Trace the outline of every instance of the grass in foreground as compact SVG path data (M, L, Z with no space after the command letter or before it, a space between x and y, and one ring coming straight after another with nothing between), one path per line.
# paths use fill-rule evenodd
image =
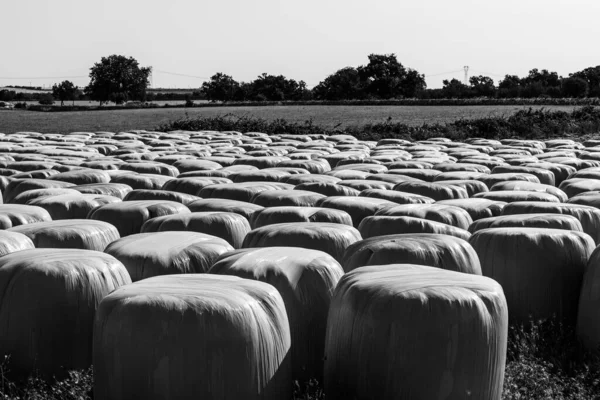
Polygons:
M512 326L509 331L506 371L502 399L507 400L584 400L600 398L600 355L585 351L581 346L573 329L553 320L531 323L526 326ZM25 384L17 385L6 380L5 375L9 364L6 359L0 366L0 398L7 400L76 400L92 399L93 378L92 369L71 372L68 378L49 384L38 378L30 378ZM295 383L293 400L319 400L326 399L326 395L321 385L313 380L303 384Z

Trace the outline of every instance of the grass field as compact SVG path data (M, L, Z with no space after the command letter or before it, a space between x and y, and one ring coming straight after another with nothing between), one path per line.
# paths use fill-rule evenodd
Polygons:
M55 112L51 113L20 110L0 111L0 132L11 133L22 131L32 131L46 133L63 133L77 131L122 131L132 129L153 129L158 125L173 120L189 117L212 117L230 113L240 116L250 116L269 120L278 119L285 119L291 122L302 122L312 119L314 124L331 128L336 127L362 126L369 123L382 122L389 118L394 122L399 122L414 126L419 126L424 124L451 122L461 118L468 119L510 115L519 109L527 109L529 106L265 106L261 107L236 107L152 109L66 112ZM535 109L543 108L553 110L572 111L575 106L534 106Z

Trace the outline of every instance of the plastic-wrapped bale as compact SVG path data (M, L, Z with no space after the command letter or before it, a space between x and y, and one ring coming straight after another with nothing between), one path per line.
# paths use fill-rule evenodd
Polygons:
M134 189L151 189L149 190L161 189L166 182L175 178L168 176L152 174L140 174L126 173L111 177L111 182L124 184L128 185Z
M577 218L571 215L553 214L536 213L532 214L527 214L505 215L481 219L473 222L469 228L469 232L473 233L483 229L491 228L514 227L533 228L560 229L584 232L581 224Z
M243 183L221 184L217 184L206 186L200 191L199 196L203 198L223 198L227 199L247 202L251 202L252 197L256 194L268 190L293 190L295 186L277 182L245 182Z
M194 171L217 170L222 168L223 164L213 161L209 160L195 159L181 159L183 160L178 160L174 163L172 165L178 169L180 173L190 172ZM226 160L222 161L226 163ZM233 160L230 161L233 163Z
M502 215L509 215L541 213L546 213L572 215L580 221L584 232L591 236L597 244L600 244L600 210L594 207L584 205L560 203L538 202L516 202L507 204L502 211Z
M312 174L322 174L331 171L331 167L327 161L323 159L312 159L310 160L289 160L280 162L277 166L280 167L296 167L305 169Z
M303 222L299 223L282 223L269 225L254 229L247 234L242 246L243 248L264 247L300 247L323 251L335 258L339 263L342 258L345 250L350 244L362 239L357 229L347 225L331 223Z
M435 183L442 185L447 185L456 186L462 188L467 191L468 197L474 196L475 194L489 191L488 187L482 182L477 180L450 180L446 181L439 181Z
M363 219L374 214L383 209L396 206L399 204L386 200L377 198L348 196L335 196L324 198L318 201L316 205L319 207L329 208L341 210L346 212L351 216L354 227L358 227Z
M27 179L31 178L36 179L45 179L55 175L59 174L59 171L51 169L49 170L42 170L23 172L18 172L10 175L10 179Z
M98 220L107 222L115 226L119 232L120 236L123 237L140 232L143 225L149 219L165 215L180 214L184 214L192 212L187 207L180 203L169 201L148 200L144 201L132 201L107 204L97 208L90 212L88 219Z
M476 172L468 171L453 171L451 172L444 172L438 175L434 179L434 183L437 183L441 181L456 180L475 180L480 177L488 174Z
M11 204L2 204L0 207L0 230L9 229L16 226L45 221L51 221L52 219L49 213L43 208L29 205Z
M282 206L283 207L271 207L260 210L253 213L250 219L250 224L253 229L259 227L281 223L296 222L323 222L343 224L353 226L352 219L350 215L345 211L331 208Z
M344 170L333 170L325 174L334 177L344 180L364 179L371 174L370 172L350 169Z
M466 230L473 221L468 212L460 207L436 204L407 204L383 209L376 213L377 216L381 215L388 216L405 216L424 219L442 223L460 228Z
M26 179L22 180L11 180L3 192L3 199L5 203L11 203L14 198L20 194L26 191L37 189L60 188L65 188L75 186L74 184L68 182L56 181L41 179Z
M495 174L486 175L482 176L477 179L485 184L488 188L492 186L497 183L507 181L524 181L537 183L541 183L539 179L535 175L524 173L499 173Z
M433 182L436 176L440 175L442 172L437 170L431 169L422 169L418 168L410 169L395 169L390 167L387 173L390 174L397 174L414 178L427 182Z
M555 177L555 186L558 186L566 179L572 174L578 170L576 168L571 166L558 163L542 162L538 162L540 163L525 164L522 166L527 167L541 168L552 172Z
M16 252L24 250L31 249L35 248L34 244L28 236L22 234L17 232L13 232L9 230L0 231L0 257L10 253Z
M4 300L0 312L0 354L10 354L10 371L16 377L22 378L37 370L44 378L65 377L68 371L86 369L92 364L92 343L94 314L102 298L120 286L130 284L131 280L124 266L110 255L95 251L71 249L32 249L9 254L0 258L0 294ZM22 318L25 311L28 318Z
M369 189L389 190L393 188L394 183L387 182L383 181L362 179L363 180L343 180L337 183L339 185L345 186L361 191Z
M387 200L393 202L397 204L430 204L435 202L435 200L429 197L411 193L406 193L398 191L393 190L381 189L367 189L360 192L359 196L364 197L377 198Z
M309 191L295 190L267 190L256 194L251 199L251 203L257 204L264 207L294 206L303 207L312 207L321 199L327 197L321 194Z
M572 179L568 179L562 182L559 188L566 193L569 198L579 195L586 192L600 190L600 180L593 179L579 178Z
M597 351L600 345L600 317L598 310L600 303L600 294L598 282L600 278L599 274L600 260L600 247L594 250L589 259L586 267L580 296L578 308L576 329L578 335L585 347L592 351Z
M150 232L173 231L189 231L202 233L218 237L225 240L234 248L240 248L246 235L251 229L248 220L244 217L238 214L230 212L194 212L187 214L177 214L153 218L145 222L141 229L142 233Z
M600 168L598 167L592 167L590 168L580 169L579 171L575 170L568 176L568 179L573 179L577 178L582 179L582 178L589 179L593 179L600 180Z
M163 190L172 191L198 196L202 189L207 186L216 184L233 183L230 179L218 177L191 177L187 178L179 178L170 180L165 183L161 189Z
M103 251L112 242L120 238L118 231L114 226L105 222L85 219L67 219L69 220L48 221L29 224L12 228L8 231L20 233L31 239L36 248L66 248Z
M79 185L68 188L74 190L75 190L83 194L88 194L105 195L117 197L123 199L127 193L133 190L129 185L117 183L100 183L98 184L91 184Z
M100 195L78 193L75 195L69 195L71 194L40 197L27 202L29 205L41 207L48 211L53 220L76 219L85 219L92 210L103 205L120 202L123 201L117 197Z
M334 184L342 180L339 178L327 175L309 174L300 174L298 175L292 175L287 178L285 182L286 183L294 185L298 185L308 183L313 183L317 182L330 183Z
M187 205L201 198L188 194L164 190L154 190L140 189L136 189L131 191L127 194L123 200L124 201L151 200L162 200L173 201L181 203Z
M526 323L532 319L543 319L555 316L570 323L575 322L580 289L586 264L588 259L595 247L594 241L587 233L556 229L534 228L489 228L475 232L469 241L479 256L483 274L497 281L504 289L509 307L511 320L520 323Z
M327 196L358 196L360 192L359 190L355 189L335 183L325 182L312 182L308 183L304 183L296 185L294 189L296 190L309 191L321 194Z
M238 214L244 217L248 220L252 217L253 213L264 209L264 207L252 203L234 200L217 198L211 198L207 199L197 200L187 205L192 212L216 212L214 211L230 212Z
M437 201L442 200L468 198L468 194L466 190L458 186L446 185L441 185L437 183L407 181L396 184L393 188L393 190L417 194L429 197Z
M467 398L497 400L501 398L506 357L508 325L508 311L502 287L491 279L481 276L422 266L404 264L362 267L344 275L338 284L329 310L325 346L324 386L328 399L457 399Z
M215 236L189 231L163 231L134 234L112 242L104 251L120 261L127 269L133 282L159 275L184 274L190 274L207 272L214 262L221 254L233 250L232 246L224 240Z
M466 240L471 236L469 232L463 229L442 223L420 218L397 216L389 216L378 215L364 218L358 228L363 238L369 238L377 236L412 233L430 233L454 236Z
M97 312L94 327L94 399L107 400L142 398L147 400L192 398L233 400L242 399L278 400L292 397L291 335L284 302L276 288L263 282L235 277L209 274L192 274L154 277L120 288L103 299Z
M506 182L500 182L493 185L490 189L490 191L530 191L537 192L546 193L550 194L554 196L561 202L567 202L568 197L562 190L550 185L545 184L521 181L508 181Z
M322 379L324 344L328 310L335 286L344 273L339 263L325 252L294 247L269 247L267 248L243 249L222 255L209 271L210 274L233 275L243 278L262 281L273 285L280 293L285 304L290 325L292 344L291 349L294 378L302 382L311 378Z
M479 198L470 198L466 199L446 200L437 202L435 204L455 206L463 209L469 213L473 221L484 218L496 216L500 215L504 206L507 204L506 202Z
M565 203L584 205L591 206L596 208L600 208L600 191L595 191L593 192L585 192L571 198Z
M409 233L380 236L368 238L351 244L345 251L341 264L346 273L357 268L372 265L403 264L416 264L460 272L481 275L481 268L478 256L472 246L466 241L460 238L443 234L421 233Z
M553 172L547 169L531 167L519 166L514 166L498 166L492 169L492 174L517 173L521 173L530 174L535 176L539 179L540 183L555 186L555 177Z
M162 175L166 176L175 177L179 175L179 170L174 166L158 162L140 162L136 163L128 163L120 165L120 170L134 171L140 174L145 174Z
M28 202L38 198L49 196L60 195L77 195L81 193L75 190L68 188L50 188L48 189L35 189L26 191L21 193L11 200L13 204L28 204Z
M104 171L100 170L92 169L83 169L71 171L63 172L59 174L51 176L49 179L59 181L68 182L77 185L97 183L107 183L111 181L110 175Z
M285 182L286 178L292 174L284 171L272 170L256 170L254 171L242 171L234 173L228 176L236 183L249 182Z
M534 202L545 202L560 203L559 199L555 196L551 194L543 192L510 190L503 191L493 191L481 193L474 195L474 198L498 201L506 203L521 202L525 202L529 201Z

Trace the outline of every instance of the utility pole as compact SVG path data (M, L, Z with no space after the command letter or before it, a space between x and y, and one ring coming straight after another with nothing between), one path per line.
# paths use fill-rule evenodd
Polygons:
M470 66L464 66L464 83L465 85L469 85L468 75L469 67Z

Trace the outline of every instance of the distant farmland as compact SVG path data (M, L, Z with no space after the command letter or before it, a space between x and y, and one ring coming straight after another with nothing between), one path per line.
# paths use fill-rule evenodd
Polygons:
M0 132L9 133L20 131L30 131L60 133L79 131L120 131L132 129L152 129L171 120L181 119L187 117L212 117L220 115L233 114L237 116L249 116L268 120L283 119L293 122L302 122L312 119L314 124L331 128L335 127L362 126L370 123L383 122L391 118L390 122L400 122L413 126L419 126L425 124L453 122L458 119L469 119L509 115L518 110L530 108L530 106L263 106L259 107L176 108L165 108L101 111L57 112L53 113L18 110L0 111ZM572 111L576 106L531 106L531 108L568 111Z

